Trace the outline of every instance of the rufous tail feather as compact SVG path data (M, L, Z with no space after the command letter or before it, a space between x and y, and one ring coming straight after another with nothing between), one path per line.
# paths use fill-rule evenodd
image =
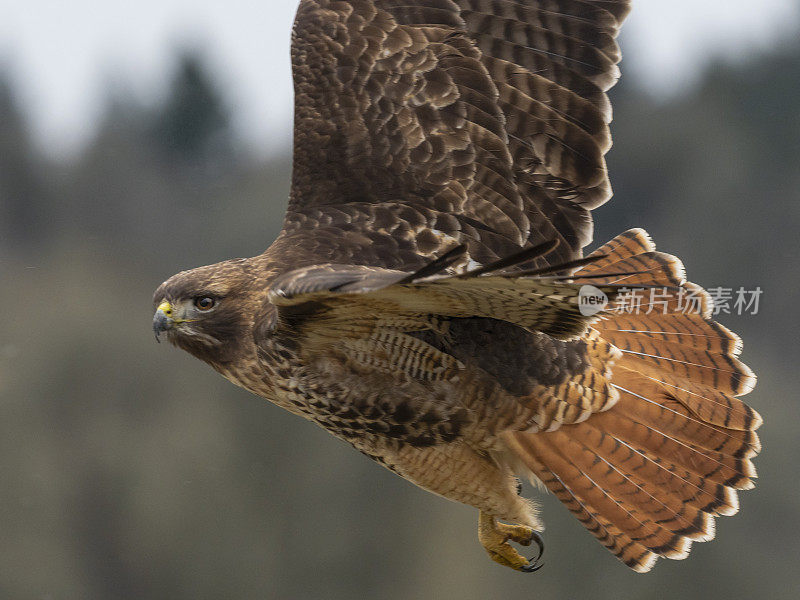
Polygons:
M590 285L623 284L633 291L619 296L593 325L591 334L619 350L610 369L609 384L616 390L615 399L583 421L563 424L552 431L506 433L507 444L536 478L552 491L598 540L633 570L647 572L659 556L677 559L687 556L692 542L711 540L714 535L714 517L738 512L737 490L753 488L756 473L751 461L761 448L755 431L761 423L760 416L737 397L752 391L756 380L752 371L737 358L742 346L737 335L712 320L712 300L702 288L685 281L683 266L677 258L657 251L646 232L636 229L622 234L592 253L598 257L573 274L574 281ZM637 286L642 286L638 300L633 301Z

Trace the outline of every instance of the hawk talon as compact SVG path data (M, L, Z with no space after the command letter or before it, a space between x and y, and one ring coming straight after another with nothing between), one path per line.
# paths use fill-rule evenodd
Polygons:
M544 542L538 532L532 531L531 540L525 545L530 545L530 543L535 542L539 549L538 555L534 558L528 558L529 564L520 568L521 571L529 573L537 571L543 567L544 563L539 562L544 552Z
M531 560L529 564L520 568L520 571L528 573L536 572L544 566L544 563L538 563L535 561Z
M511 525L498 522L496 518L482 511L479 516L479 540L493 560L498 563L521 572L535 572L543 566L539 561L544 551L544 544L540 535L530 527L522 525ZM510 545L509 540L527 546L535 542L539 550L536 558L527 559L522 556Z
M531 542L535 542L538 547L539 552L535 560L530 562L538 562L543 555L545 546L542 538L537 531L532 531L531 539L532 540L525 545L530 545Z
M535 558L529 558L527 565L520 567L520 571L528 573L536 572L544 566L544 563L539 562L544 552L544 545L543 540L537 531L532 531L530 538L527 542L518 542L527 546L534 542L535 542L538 547L539 551Z

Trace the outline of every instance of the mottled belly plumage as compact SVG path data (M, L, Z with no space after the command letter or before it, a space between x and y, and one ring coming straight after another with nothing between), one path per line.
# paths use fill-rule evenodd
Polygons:
M258 394L274 399L275 403L320 425L346 441L360 447L395 447L402 443L421 448L464 440L480 448L490 448L493 444L486 431L498 433L507 428L525 428L535 411L535 399L531 396L537 385L555 385L586 368L584 341L563 342L542 334L532 333L514 325L490 319L450 319L444 331L425 330L408 333L436 351L456 359L463 368L450 378L436 381L418 380L402 371L389 375L362 368L334 350L329 355L306 362L299 348L289 340L277 338L259 350L259 361L265 370L258 377L248 378L233 374L240 384Z

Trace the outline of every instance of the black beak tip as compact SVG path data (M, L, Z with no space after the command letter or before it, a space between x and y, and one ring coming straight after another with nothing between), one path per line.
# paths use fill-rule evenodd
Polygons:
M167 317L159 311L155 315L153 319L153 329L155 337L157 342L160 343L160 335L169 328L169 321Z

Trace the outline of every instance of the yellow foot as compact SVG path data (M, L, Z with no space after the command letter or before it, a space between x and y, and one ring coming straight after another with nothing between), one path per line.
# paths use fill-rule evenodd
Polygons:
M479 540L493 560L500 564L522 572L534 572L543 566L539 561L544 550L543 542L540 536L530 527L519 525L510 525L498 522L495 517L480 511L478 533ZM535 559L528 560L522 556L508 542L512 541L528 547L534 541L539 549L539 553Z

